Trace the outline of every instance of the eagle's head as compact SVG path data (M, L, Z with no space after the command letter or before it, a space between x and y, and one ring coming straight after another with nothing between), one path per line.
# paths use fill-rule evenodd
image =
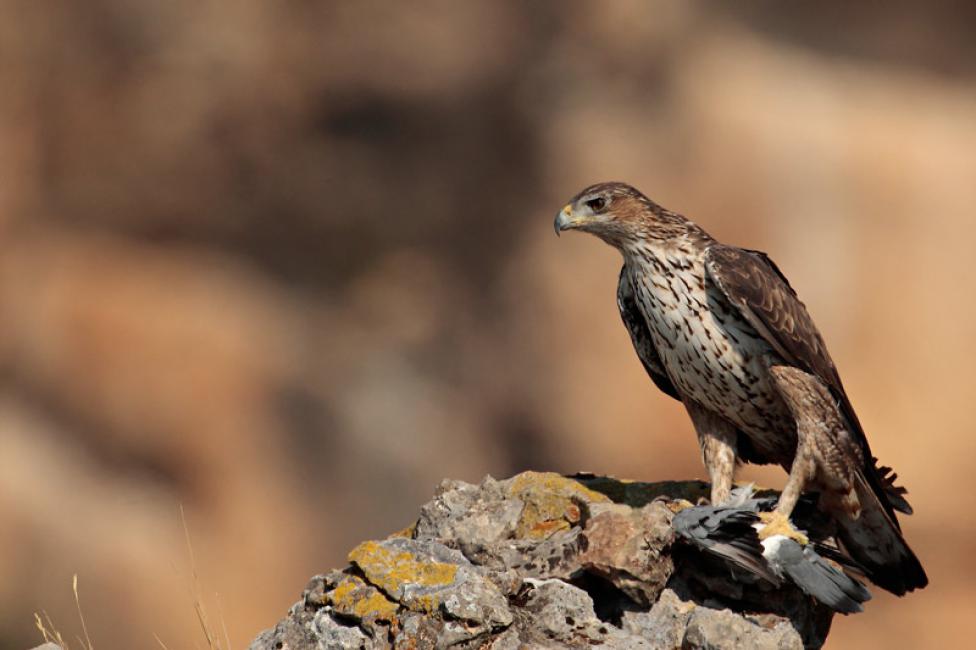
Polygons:
M609 244L622 250L629 245L649 240L665 240L688 233L690 223L684 217L663 209L630 185L619 182L606 182L589 186L570 200L556 216L554 225L557 235L564 230L576 229L596 235Z

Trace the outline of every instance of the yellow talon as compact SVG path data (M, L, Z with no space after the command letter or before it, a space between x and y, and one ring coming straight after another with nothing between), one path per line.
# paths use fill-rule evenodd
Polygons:
M804 532L799 530L794 527L786 516L777 511L759 513L760 520L765 524L758 532L759 539L764 540L775 535L782 535L795 541L804 546L809 544L809 539Z

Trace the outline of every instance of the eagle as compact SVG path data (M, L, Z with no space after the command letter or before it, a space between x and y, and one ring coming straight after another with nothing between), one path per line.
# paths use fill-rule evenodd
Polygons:
M737 463L778 464L789 474L774 511L785 525L804 490L818 493L818 507L835 523L837 540L876 585L898 595L926 586L928 581L921 563L903 538L896 513L913 512L891 469L879 466L822 337L788 280L766 253L721 244L694 222L657 204L628 184L614 182L594 184L573 197L555 217L555 231L579 230L596 236L623 254L617 294L618 308L639 358L657 388L683 403L696 431L711 486L711 504L720 506L730 500Z

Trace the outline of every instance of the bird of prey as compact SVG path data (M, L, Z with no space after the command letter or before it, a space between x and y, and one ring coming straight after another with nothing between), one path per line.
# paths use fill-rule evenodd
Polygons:
M684 404L696 430L710 480L712 505L723 505L730 497L736 462L777 463L790 473L774 513L786 522L804 489L819 492L819 507L836 522L838 539L874 584L899 595L927 585L926 573L902 536L895 512L912 513L891 469L879 467L819 331L784 275L765 253L721 244L689 219L661 207L629 185L614 182L590 185L564 206L555 219L555 232L575 229L595 235L622 253L623 263L618 286L618 307L640 360L658 388Z
M862 604L871 598L871 594L860 581L846 574L842 568L860 572L861 568L828 542L829 533L816 519L816 513L809 507L795 511L794 521L809 532L801 534L775 529L775 522L767 524L768 513L775 505L774 498L755 498L750 487L734 489L731 501L727 506L693 506L689 503L673 502L677 509L672 524L677 536L699 549L722 559L777 586L784 580L790 580L805 593L837 612L848 614L863 611Z

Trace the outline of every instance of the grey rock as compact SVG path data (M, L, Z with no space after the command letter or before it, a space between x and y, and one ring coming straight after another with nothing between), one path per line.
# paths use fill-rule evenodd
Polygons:
M637 509L621 504L595 504L591 510L591 517L585 528L586 550L580 555L585 568L607 579L638 603L648 606L654 603L673 571L672 558L664 550L674 540L670 525L672 514L662 503L653 503Z
M698 607L690 614L681 647L690 650L733 650L741 648L755 648L774 649L803 647L801 637L790 624L784 621L777 622L773 627L767 628L741 615L726 609L713 609L705 607Z
M528 598L524 610L530 615L532 622L529 639L539 642L556 641L564 645L572 645L575 641L585 645L593 642L602 643L609 632L609 627L596 617L592 598L583 590L557 579L540 580L528 579Z
M394 650L413 650L421 648L431 648L440 647L443 633L444 623L436 618L419 614L408 614L402 620L400 628L394 639Z
M582 539L582 529L577 527L569 530L555 532L549 537L540 541L510 540L490 545L469 545L464 548L464 553L472 562L499 572L513 571L522 576L542 579L551 577L567 579L582 570L582 549L586 541Z
M694 603L682 601L672 589L664 589L650 611L626 611L622 618L622 629L629 634L646 640L650 648L657 650L677 648L681 646L689 618L695 607Z
M333 617L331 608L326 607L315 614L311 625L311 629L317 640L317 650L355 649L360 650L373 650L376 646L373 642L360 628L341 624Z
M318 648L318 642L322 638L311 629L311 622L316 612L306 610L294 611L294 607L290 614L277 623L274 627L264 631L250 644L249 650L309 650Z
M519 629L515 627L511 627L494 638L488 647L491 650L522 650L533 647L521 639L519 633Z
M526 621L521 639L525 643L546 647L586 648L597 645L616 650L640 649L649 650L651 646L644 640L598 618L595 612L593 599L587 592L561 580L553 579L541 580L527 579L528 597L525 606Z
M455 540L464 552L465 547L484 547L511 538L517 526L524 505L519 499L506 499L499 484L489 477L479 486L456 481L443 481L434 499L422 507L415 534L416 539L440 539Z
M726 566L675 540L671 502L702 491L699 482L634 484L601 477L573 478L529 472L499 482L487 477L480 485L445 480L431 501L422 507L415 526L383 540L366 541L351 551L349 567L315 576L282 621L256 638L250 650L345 648L368 650L446 648L507 650L604 647L610 650L743 647L783 650L822 646L833 614L791 586L776 588L752 576L737 576Z

